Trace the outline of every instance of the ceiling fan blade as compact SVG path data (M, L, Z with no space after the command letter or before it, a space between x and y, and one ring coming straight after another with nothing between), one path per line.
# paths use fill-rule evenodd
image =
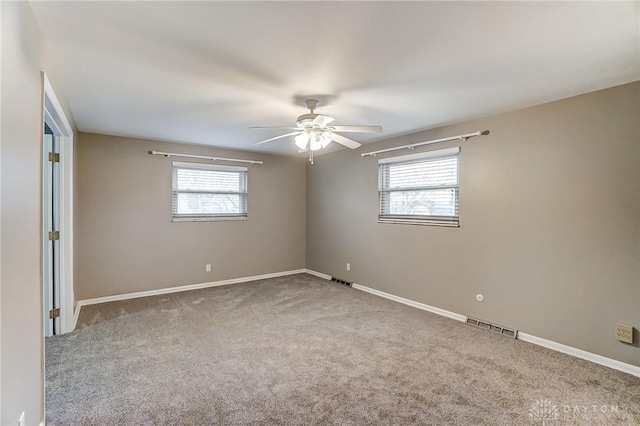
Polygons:
M316 125L322 128L324 127L335 120L335 118L328 116L319 114L311 123L312 125Z
M353 140L340 135L335 133L331 133L331 139L336 142L345 146L352 149L355 149L361 146L361 144Z
M357 125L341 125L337 126L332 126L335 131L342 132L349 132L370 133L381 133L383 130L382 126Z
M248 128L253 129L274 129L293 130L303 130L298 127L284 126L269 126L265 127L259 126L251 126Z
M293 135L301 133L300 131L296 131L296 132L289 133L261 141L257 142L253 144L254 146L282 138Z

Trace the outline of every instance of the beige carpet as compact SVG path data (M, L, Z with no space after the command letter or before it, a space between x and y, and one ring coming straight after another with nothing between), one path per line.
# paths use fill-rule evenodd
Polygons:
M346 425L385 424L465 425L640 424L640 379L626 374L536 346L480 330L464 324L307 275L297 275L254 282L83 307L76 332L46 339L46 416L48 425L174 425L246 424L285 425L333 424Z

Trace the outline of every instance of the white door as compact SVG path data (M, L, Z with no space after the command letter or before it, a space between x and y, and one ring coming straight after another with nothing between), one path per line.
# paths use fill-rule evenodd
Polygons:
M44 136L43 151L43 289L44 301L43 305L44 333L46 337L61 333L59 315L60 297L59 285L60 281L60 251L59 238L49 233L59 230L60 215L59 204L60 171L59 162L50 157L50 153L58 153L56 138L48 129Z

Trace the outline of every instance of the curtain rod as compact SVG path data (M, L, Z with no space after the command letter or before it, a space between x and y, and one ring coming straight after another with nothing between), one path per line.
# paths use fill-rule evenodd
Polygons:
M255 160L235 159L229 158L215 157L207 156L193 155L173 153L153 151L149 151L149 154L154 155L162 155L166 157L183 157L192 158L205 159L213 161L221 160L222 161L226 161L246 163L253 164L263 164L263 161Z
M450 141L455 140L468 140L469 138L483 135L487 135L490 133L488 129L484 131L479 131L472 133L455 136L417 143L406 145L375 151L363 153L362 152L361 157L374 156L377 154L389 152L402 149L409 149L413 150L415 147L442 142Z

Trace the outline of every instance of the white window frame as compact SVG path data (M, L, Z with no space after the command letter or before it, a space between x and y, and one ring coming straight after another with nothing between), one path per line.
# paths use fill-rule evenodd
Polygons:
M456 203L459 207L459 177L460 163L459 159L460 147L449 148L401 156L385 158L378 161L378 191L379 195L378 220L379 223L389 223L423 225L453 227L459 227L459 213L455 216L413 215L393 215L383 211L385 205L390 204L384 202L385 198L393 191L414 191L455 188L457 197ZM388 182L388 175L387 175L389 164L399 164L418 161L424 159L426 162L449 157L457 157L457 176L455 185L437 186L423 186L412 188L403 188L393 189L385 187L385 182Z
M248 167L227 166L190 162L182 162L174 161L172 165L172 222L192 222L215 221L247 220L248 216ZM244 210L236 214L193 214L189 215L176 213L176 195L180 193L224 194L238 194L245 199L243 204ZM227 191L194 191L178 190L176 187L177 184L176 179L178 169L193 169L235 172L241 174L241 187L244 182L244 188L239 188L238 191L231 192Z

